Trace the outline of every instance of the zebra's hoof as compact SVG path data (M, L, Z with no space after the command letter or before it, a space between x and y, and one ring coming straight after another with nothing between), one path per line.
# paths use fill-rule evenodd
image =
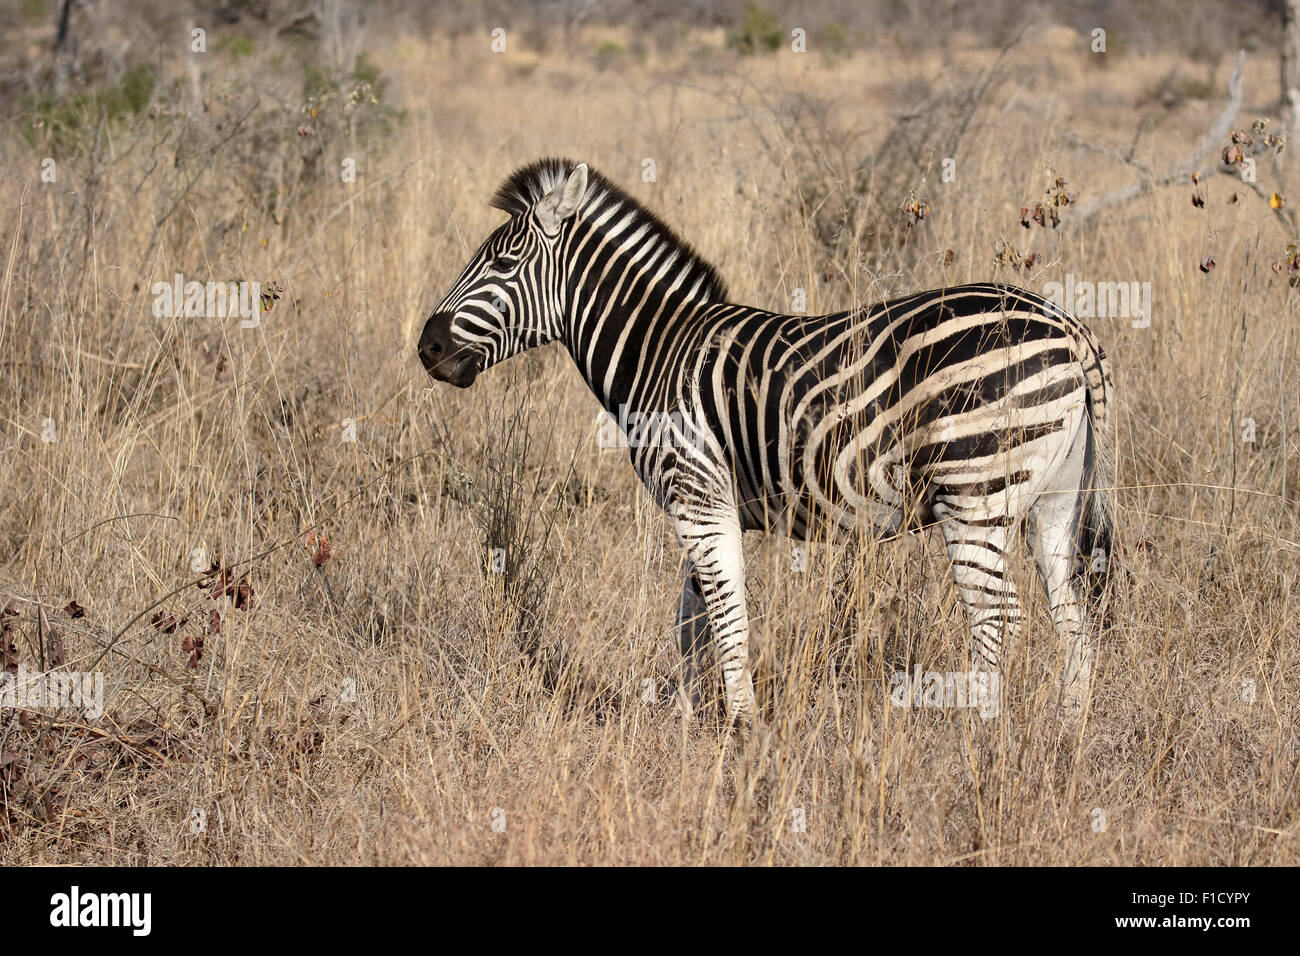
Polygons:
M692 694L685 686L679 686L676 698L676 706L682 720L689 723L697 716L700 705L699 695Z

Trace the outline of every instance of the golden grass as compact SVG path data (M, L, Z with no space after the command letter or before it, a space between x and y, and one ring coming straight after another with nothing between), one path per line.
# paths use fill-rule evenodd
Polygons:
M811 150L790 132L791 96L825 105L829 142L880 144L927 89L971 82L997 52L957 47L948 61L881 48L830 62L816 55L737 59L709 36L687 37L678 56L625 56L597 71L588 45L494 56L474 39L408 38L374 50L408 116L387 137L327 142L323 173L275 223L249 196L232 129L248 76L273 84L277 51L204 74L209 111L117 134L98 159L61 160L57 184L39 181L40 157L12 128L0 145L0 353L5 371L0 406L0 598L20 613L13 635L28 667L54 627L74 669L98 666L108 682L105 717L0 715L0 751L10 754L0 864L43 862L281 864L1284 864L1298 861L1297 622L1296 290L1270 268L1291 238L1253 194L1214 178L1205 210L1191 207L1191 185L1163 188L1080 229L1022 229L1018 209L1042 198L1055 169L1082 202L1134 178L1110 157L1072 145L1066 134L1125 150L1146 109L1156 111L1136 157L1163 170L1195 146L1218 102L1158 110L1140 100L1179 58L1116 55L1103 66L1057 31L1012 49L959 152L957 182L910 181L932 206L894 270L829 261L792 208ZM788 540L749 541L751 607L763 631L757 668L769 729L745 738L681 721L669 700L677 654L670 629L681 564L668 524L640 488L622 452L596 447L596 403L556 345L489 372L467 393L430 385L411 352L426 315L498 217L485 201L512 167L547 153L578 156L635 192L719 266L737 300L782 309L798 286L819 312L897 292L994 276L1038 289L1054 278L1152 282L1153 327L1094 322L1116 366L1121 558L1089 716L1081 731L1061 728L1052 680L1061 660L1033 582L1035 624L1008 657L1001 717L888 705L894 670L964 668L966 635L934 540L870 546L849 586L858 615L845 623L832 569L841 545L811 544L808 574L791 571ZM149 286L173 276L278 280L286 292L256 331L230 320L153 318ZM483 521L513 487L524 553L546 586L534 608L486 570ZM194 549L250 575L251 609L189 586ZM992 267L999 238L1041 256L1026 276ZM1270 96L1276 68L1263 56L1247 61L1247 103ZM224 622L193 669L182 646L216 610ZM313 526L330 538L332 556L318 569L300 539ZM135 615L156 608L189 622L169 635ZM291 136L257 161L300 167ZM1233 432L1234 417L1257 422L1253 446ZM345 155L359 160L355 185L336 174ZM657 183L640 182L642 158L657 159Z

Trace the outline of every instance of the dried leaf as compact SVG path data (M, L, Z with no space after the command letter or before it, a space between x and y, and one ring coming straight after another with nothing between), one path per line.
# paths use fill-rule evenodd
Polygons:
M187 636L182 643L182 651L190 655L186 665L188 669L196 669L203 655L204 637L200 634Z

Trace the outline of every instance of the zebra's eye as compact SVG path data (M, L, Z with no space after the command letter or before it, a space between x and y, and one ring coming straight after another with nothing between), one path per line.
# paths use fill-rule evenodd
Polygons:
M495 271L502 272L512 272L518 265L518 260L514 258L506 256L497 256L490 265Z

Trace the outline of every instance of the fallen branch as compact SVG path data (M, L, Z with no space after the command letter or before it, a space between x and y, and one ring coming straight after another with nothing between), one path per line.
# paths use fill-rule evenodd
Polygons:
M76 722L62 721L41 712L23 708L14 708L17 713L33 723L38 721L44 723L48 731L56 731L66 734L81 737L91 737L103 742L116 744L125 750L131 751L139 755L148 756L161 763L170 765L176 762L155 745L158 731L166 733L159 728L150 736L130 737L119 728L116 734L103 728Z
M1121 188L1081 206L1074 216L1063 222L1064 226L1077 225L1086 222L1104 210L1133 200L1158 187L1190 181L1191 175L1204 165L1207 158L1219 149L1229 134L1242 102L1242 74L1245 52L1239 50L1228 85L1229 101L1209 132L1198 147L1180 164L1170 171L1160 176L1152 176Z

